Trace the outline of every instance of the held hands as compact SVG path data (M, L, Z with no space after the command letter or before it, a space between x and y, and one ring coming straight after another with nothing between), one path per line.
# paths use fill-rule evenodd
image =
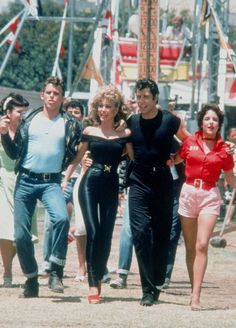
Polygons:
M225 141L226 145L227 143L226 151L228 154L233 155L235 150L235 144L229 141Z
M127 124L126 124L125 120L122 119L115 124L115 129L117 132L121 132L125 130L127 128Z
M68 181L67 180L65 177L61 183L61 188L63 192L64 192L67 186Z
M90 156L91 154L91 152L90 151L86 151L84 156L82 160L82 167L83 171L84 171L88 170L86 169L92 166L93 162L93 161Z
M0 133L3 134L7 134L9 129L10 120L7 115L3 115L5 116L1 116L0 119Z

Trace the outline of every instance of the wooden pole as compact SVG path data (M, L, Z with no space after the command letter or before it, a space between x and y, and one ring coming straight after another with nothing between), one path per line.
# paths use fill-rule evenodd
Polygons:
M158 0L141 0L139 6L140 28L138 48L138 75L139 79L144 78L149 78L155 81L159 80L158 79L159 54L158 47L159 30L158 17Z

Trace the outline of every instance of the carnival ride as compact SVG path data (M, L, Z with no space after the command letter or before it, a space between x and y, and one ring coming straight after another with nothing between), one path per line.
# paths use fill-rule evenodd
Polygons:
M180 103L190 106L190 117L193 118L193 112L202 102L215 101L220 98L221 105L234 105L236 98L235 57L234 50L228 46L226 31L227 16L225 14L229 0L195 0L194 13L192 49L191 57L184 56L185 42L163 41L158 38L159 12L157 8L159 1L153 0L135 2L139 10L140 21L144 12L152 18L149 22L147 18L143 26L147 26L146 30L140 30L142 24L140 22L137 38L125 38L119 37L118 30L119 5L120 1L101 0L95 18L91 21L92 27L90 36L84 52L84 58L77 70L73 83L67 83L68 95L73 94L77 89L78 83L81 78L94 79L101 83L103 79L106 83L110 82L115 83L127 94L127 90L140 75L141 58L145 57L147 69L152 66L156 66L155 79L168 90L165 98L173 98L178 94ZM0 69L0 78L3 73L12 50L16 44L18 36L25 20L31 15L34 20L43 18L37 16L37 8L32 7L35 1L24 1L25 9L15 17L0 31L0 35L18 19L18 24L12 32L12 40ZM52 75L60 75L59 56L66 21L76 21L76 17L68 17L68 6L75 1L65 1L65 6L61 22L61 26L55 60L52 71ZM203 27L201 23L204 6L208 6L209 15L211 19L207 21L208 28ZM104 33L104 16L106 20L105 32L109 40L109 44L104 44L101 37ZM153 56L151 52L155 47L154 62L147 63ZM140 56L141 45L144 50L146 56ZM145 76L149 77L150 72L144 71ZM149 45L155 35L155 43ZM92 81L93 91L97 86ZM140 37L146 32L144 40ZM206 30L210 31L206 39ZM98 35L100 35L100 41L97 43ZM72 66L68 65L68 72ZM1 43L7 40L8 35ZM153 33L155 28L158 33ZM155 25L151 25L154 20Z

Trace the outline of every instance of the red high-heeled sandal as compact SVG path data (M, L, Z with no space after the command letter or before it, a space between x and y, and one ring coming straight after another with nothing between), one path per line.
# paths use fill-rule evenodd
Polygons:
M92 295L88 295L88 300L90 304L99 304L100 302L100 298L99 294L96 294Z

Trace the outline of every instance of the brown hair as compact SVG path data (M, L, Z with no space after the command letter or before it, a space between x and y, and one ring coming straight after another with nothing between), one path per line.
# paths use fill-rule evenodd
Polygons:
M214 104L207 104L203 105L201 110L197 113L197 118L198 126L200 130L202 129L202 125L203 119L207 112L210 110L214 111L218 117L219 121L219 130L218 130L219 132L223 124L224 119L224 115L222 111L220 109L218 105L219 104L212 103Z
M44 91L47 85L50 84L51 84L57 87L61 87L63 96L65 92L65 86L63 80L58 78L57 76L52 76L48 78L47 79L44 83L43 86L42 91Z

